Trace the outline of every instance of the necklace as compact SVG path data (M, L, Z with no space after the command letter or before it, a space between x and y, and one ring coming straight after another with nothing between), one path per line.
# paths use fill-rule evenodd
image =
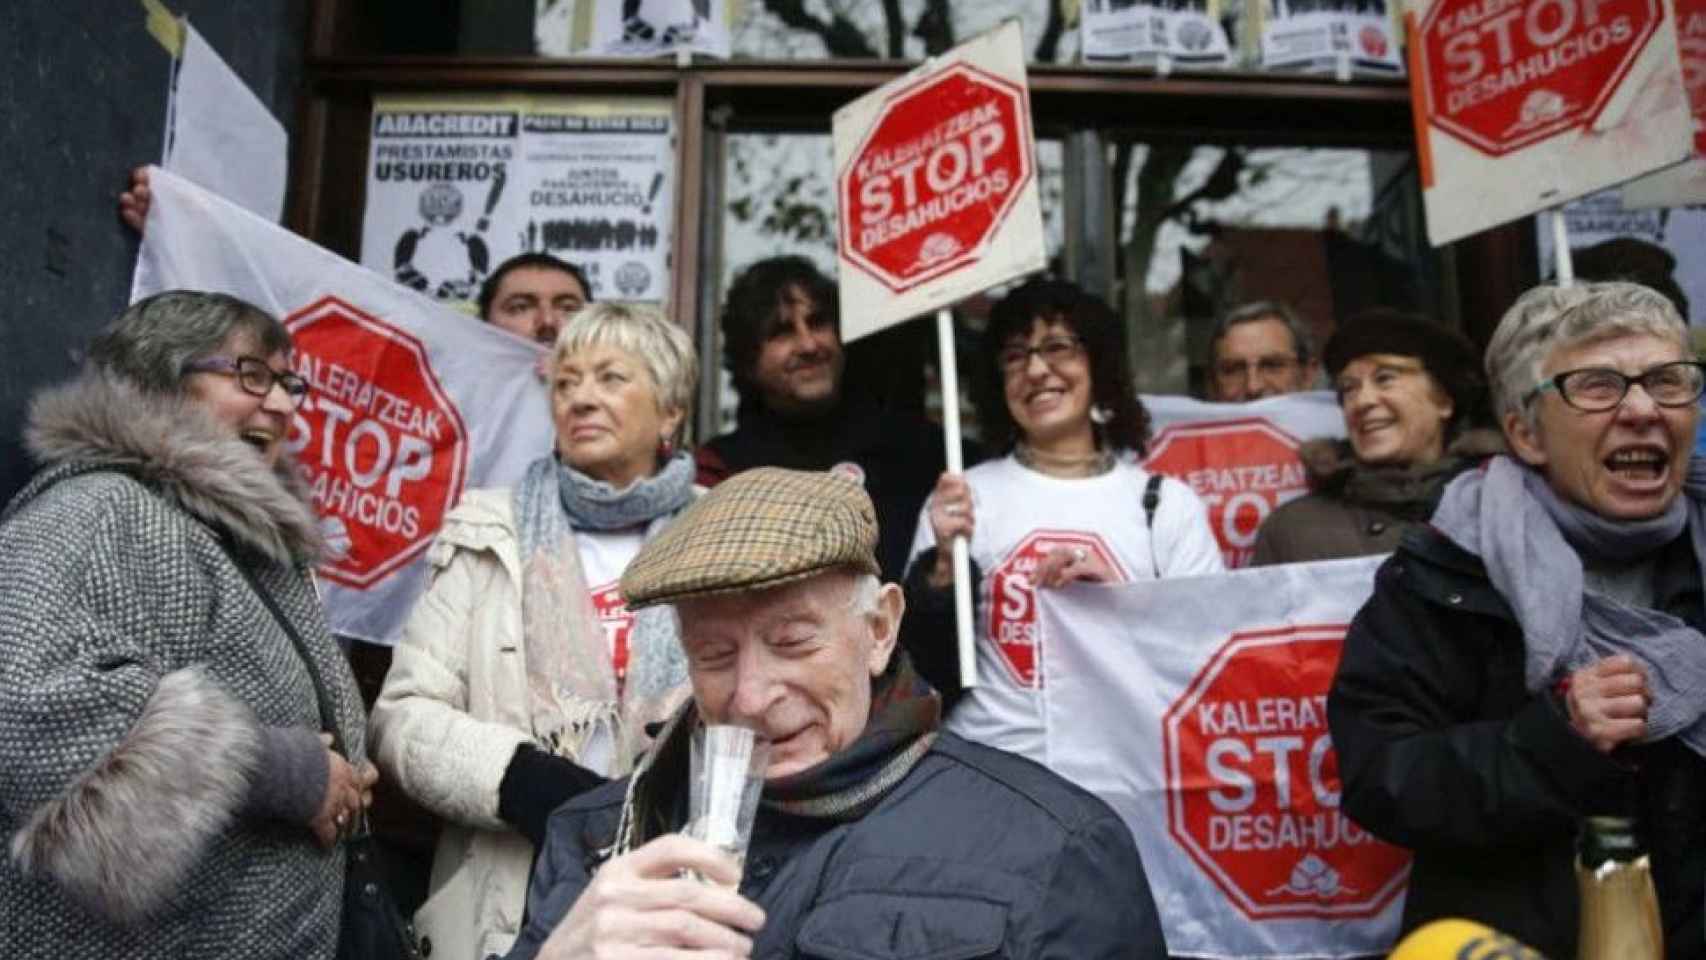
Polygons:
M1112 450L1102 449L1086 454L1061 455L1041 452L1020 441L1015 445L1014 455L1019 463L1029 468L1051 476L1076 478L1097 476L1111 471L1116 463Z

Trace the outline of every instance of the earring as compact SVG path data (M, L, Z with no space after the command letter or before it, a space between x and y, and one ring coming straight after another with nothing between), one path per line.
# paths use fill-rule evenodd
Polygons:
M1090 409L1089 414L1089 418L1095 425L1107 425L1113 418L1113 412L1106 406L1099 404L1095 404Z
M673 440L669 437L665 436L660 438L658 446L658 452L660 459L667 460L673 456L675 448Z

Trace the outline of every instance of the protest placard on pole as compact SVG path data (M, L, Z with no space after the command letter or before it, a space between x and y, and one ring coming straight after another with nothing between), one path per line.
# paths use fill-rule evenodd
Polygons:
M1694 120L1694 155L1686 162L1645 176L1624 185L1622 192L1622 207L1631 210L1673 207L1706 203L1706 0L1674 0L1683 81Z
M1622 203L1622 189L1610 188L1560 207L1567 221L1568 243L1578 256L1586 254L1588 272L1598 274L1610 261L1619 264L1614 273L1652 277L1650 282L1662 285L1664 280L1673 280L1690 312L1685 318L1698 327L1706 323L1700 305L1706 305L1706 208L1697 206L1631 210ZM1542 268L1555 264L1553 231L1549 222L1537 219L1534 234Z
M842 336L846 342L936 310L947 469L962 472L958 381L949 304L994 285L1042 268L1046 263L1022 39L1018 22L1011 20L846 105L833 116L833 132L839 221L838 250ZM958 537L953 546L961 679L967 688L976 684L967 544Z
M1429 239L1436 246L1681 161L1692 150L1692 120L1683 92L1674 18L1664 0L1413 0L1407 19L1410 38L1411 90Z

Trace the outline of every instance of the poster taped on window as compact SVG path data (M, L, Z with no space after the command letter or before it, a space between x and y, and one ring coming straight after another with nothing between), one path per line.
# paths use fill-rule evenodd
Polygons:
M379 97L375 101L361 263L412 288L444 300L470 302L493 267L521 252L545 252L575 263L586 271L594 298L662 302L668 290L668 258L674 210L675 153L673 104L662 98L591 98L502 95L485 97Z

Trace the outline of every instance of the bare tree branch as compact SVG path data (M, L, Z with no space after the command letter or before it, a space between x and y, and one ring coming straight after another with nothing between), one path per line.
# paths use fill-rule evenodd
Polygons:
M824 43L830 55L835 57L875 59L878 55L859 27L837 12L827 22L806 12L804 0L763 0L763 7L789 28L809 31L818 36Z
M1048 14L1045 26L1037 44L1033 58L1034 62L1051 63L1057 61L1059 44L1065 29L1064 15L1062 10L1063 0L1048 0Z
M945 52L954 45L954 33L949 0L927 0L912 30L912 35L923 41L927 55L933 56Z
M1111 169L1112 187L1112 208L1115 212L1116 219L1115 230L1115 242L1118 243L1123 235L1123 224L1121 220L1125 206L1125 199L1136 142L1129 140L1116 141L1114 162Z
M905 23L900 0L882 0L888 57L892 59L900 59L904 58Z
M1227 148L1223 153L1215 169L1201 185L1170 203L1163 208L1157 222L1181 216L1189 211L1197 203L1206 200L1221 200L1232 196L1240 190L1239 176L1245 166L1245 157L1243 151L1235 148Z

